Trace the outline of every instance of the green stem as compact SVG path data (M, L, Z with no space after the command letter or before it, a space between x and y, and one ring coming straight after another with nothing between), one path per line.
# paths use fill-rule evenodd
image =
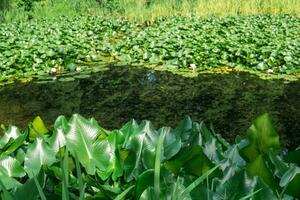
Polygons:
M5 187L2 181L0 179L0 185L3 191L4 199L5 200L12 200L13 199L11 195Z
M121 200L125 198L126 196L135 186L133 186L135 185L131 186L124 191L115 198L114 200Z
M38 190L40 196L42 200L47 200L44 193L42 188L39 182L36 177L35 175L33 178L36 186Z
M76 169L78 181L79 187L80 196L79 198L80 200L84 200L84 185L83 183L81 169L80 164L76 153L75 155L75 159Z
M219 165L216 166L203 174L203 175L198 178L192 183L179 195L179 199L185 199L183 198L187 195L196 187L201 183L211 174L218 168L221 166Z
M60 164L62 172L63 184L63 195L62 193L63 200L69 200L68 182L68 150L69 149L65 148L65 152L63 157L62 152L60 152L61 160Z
M171 130L168 128L162 128L162 130L160 134L156 150L155 164L154 177L154 194L155 200L159 200L160 192L160 175L161 159L161 155L163 143L166 133Z

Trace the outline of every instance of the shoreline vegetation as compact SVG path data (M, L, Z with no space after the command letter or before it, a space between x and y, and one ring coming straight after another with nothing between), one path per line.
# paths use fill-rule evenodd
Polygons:
M2 18L7 21L23 20L30 19L50 18L62 16L68 16L89 15L123 17L128 19L141 21L154 20L158 17L163 16L190 16L213 17L220 17L246 15L277 15L288 14L296 16L300 16L300 2L296 0L223 0L141 0L71 0L2 0L0 4L0 10L2 10Z
M300 57L299 53L300 45L300 18L289 15L271 16L266 15L262 16L238 16L221 18L179 17L162 17L156 20L153 26L118 18L95 16L83 17L61 17L53 19L33 20L22 22L5 23L0 28L0 73L0 82L32 76L57 75L70 72L88 71L98 63L121 63L129 65L141 65L173 71L188 71L199 72L223 66L236 70L247 69L260 73L274 75L299 76Z
M40 75L57 75L77 71L90 71L89 65L108 63L115 63L131 65L139 65L183 73L191 71L199 72L208 71L219 67L261 74L265 77L280 78L296 80L300 73L299 69L300 61L299 50L300 2L296 0L226 0L220 1L212 0L73 0L1 0L0 5L0 19L2 23L0 30L0 83Z

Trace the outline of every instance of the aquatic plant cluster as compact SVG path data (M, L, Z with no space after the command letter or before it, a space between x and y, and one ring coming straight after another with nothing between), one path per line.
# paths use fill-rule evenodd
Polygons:
M199 70L221 66L226 66L234 68L245 68L265 73L286 74L298 74L300 62L300 18L286 15L274 16L243 16L219 18L179 17L162 17L152 22L146 23L140 23L119 18L93 17L79 17L71 18L65 17L43 20L34 20L23 22L2 23L0 27L0 80L5 80L26 77L44 75L50 73L61 73L75 71L79 66L81 70L89 69L89 63L110 62L119 62L133 64L160 66L170 70L192 69Z
M246 138L236 137L236 144L229 144L211 128L207 128L203 122L193 122L188 116L174 129L165 126L156 130L149 121L137 122L133 119L118 130L109 131L103 128L93 119L86 119L76 113L69 119L63 116L58 117L52 128L47 128L39 116L22 131L15 126L3 127L4 133L0 139L0 194L2 200L21 199L25 196L27 200L46 199L145 199L170 199L174 200L189 199L218 199L282 199L286 200L300 198L299 186L300 182L300 148L290 152L280 152L279 137L272 125L269 115L265 114L258 117L248 130Z

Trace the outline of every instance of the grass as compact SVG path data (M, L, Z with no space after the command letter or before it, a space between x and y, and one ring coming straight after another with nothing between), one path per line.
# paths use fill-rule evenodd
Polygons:
M0 16L2 15L6 21L23 20L28 18L41 18L56 17L64 15L66 16L87 15L97 15L122 16L130 19L142 21L147 20L152 20L159 16L174 16L180 15L187 16L191 15L206 16L214 16L219 17L241 15L276 14L290 14L300 16L300 0L221 0L143 0L85 0L87 1L75 0L71 1L67 0L46 0L33 3L33 10L29 12L25 12L17 6L16 0L10 0L10 9L1 12ZM0 5L0 7L7 7L7 5L3 6Z

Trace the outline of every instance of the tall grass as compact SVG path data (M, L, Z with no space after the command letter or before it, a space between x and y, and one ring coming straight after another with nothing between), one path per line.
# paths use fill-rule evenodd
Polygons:
M186 16L190 15L207 16L215 16L219 17L237 15L275 14L290 14L300 16L300 0L83 0L44 0L34 3L33 11L26 13L16 6L12 6L4 15L5 19L9 21L16 19L22 19L29 15L34 18L42 18L55 17L63 15L69 16L82 15L97 15L122 16L130 19L141 20L150 20L160 16L167 16L182 15ZM9 0L13 2L17 0Z

